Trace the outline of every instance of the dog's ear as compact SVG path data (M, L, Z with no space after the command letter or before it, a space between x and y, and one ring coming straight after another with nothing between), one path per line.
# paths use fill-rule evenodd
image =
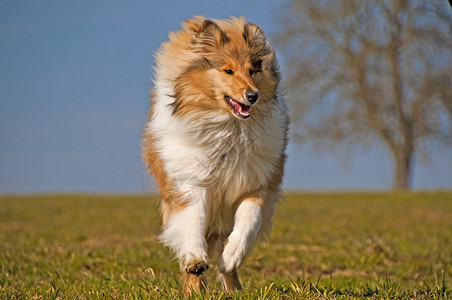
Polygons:
M198 32L195 41L195 45L198 51L206 53L210 52L222 46L230 40L217 24L214 21L206 19L203 23Z
M245 40L246 41L251 45L259 47L265 47L267 43L266 40L265 34L263 32L260 27L252 23L248 23L244 25L244 31L243 36Z

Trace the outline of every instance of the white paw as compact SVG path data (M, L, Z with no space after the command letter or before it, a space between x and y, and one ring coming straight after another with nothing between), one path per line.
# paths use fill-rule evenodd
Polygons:
M238 269L241 265L256 237L262 222L261 208L256 203L249 201L244 201L236 211L234 228L229 237L219 261L219 268L222 273L229 273Z
M237 237L231 235L228 242L225 247L219 261L219 268L220 272L225 273L229 273L234 271L238 269L241 265L246 255L247 251L247 246L245 241Z

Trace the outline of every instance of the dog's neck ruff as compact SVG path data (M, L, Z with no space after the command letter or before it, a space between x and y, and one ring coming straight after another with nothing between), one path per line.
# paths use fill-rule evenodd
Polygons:
M148 128L157 139L157 149L165 163L165 171L176 184L176 188L181 190L195 187L206 188L213 191L220 190L229 185L234 186L235 193L230 198L236 198L242 194L250 193L261 188L266 184L283 152L284 152L287 120L285 102L276 100L255 109L251 117L246 120L240 120L230 114L223 114L207 113L203 115L190 115L179 117L172 115L171 109L168 105L173 99L163 93L154 97L155 113Z

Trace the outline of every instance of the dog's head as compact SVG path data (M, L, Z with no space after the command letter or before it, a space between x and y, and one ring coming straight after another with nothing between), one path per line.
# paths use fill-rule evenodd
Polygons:
M253 108L263 105L268 101L273 101L280 78L277 63L274 52L261 29L256 25L245 22L244 18L233 18L229 20L214 21L198 17L184 22L184 30L189 33L191 41L187 48L190 53L189 62L176 79L174 84L175 98L173 114L182 114L214 112L223 115L231 115L242 120L247 119L253 115Z

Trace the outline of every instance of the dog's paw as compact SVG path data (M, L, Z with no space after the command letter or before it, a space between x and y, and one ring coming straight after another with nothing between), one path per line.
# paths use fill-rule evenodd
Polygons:
M238 269L241 265L245 257L247 252L246 245L239 239L235 238L231 236L228 241L220 258L219 263L219 268L220 272L225 273L230 273Z
M208 263L204 261L194 260L185 265L185 269L186 273L198 275L200 275L206 270L209 268Z

